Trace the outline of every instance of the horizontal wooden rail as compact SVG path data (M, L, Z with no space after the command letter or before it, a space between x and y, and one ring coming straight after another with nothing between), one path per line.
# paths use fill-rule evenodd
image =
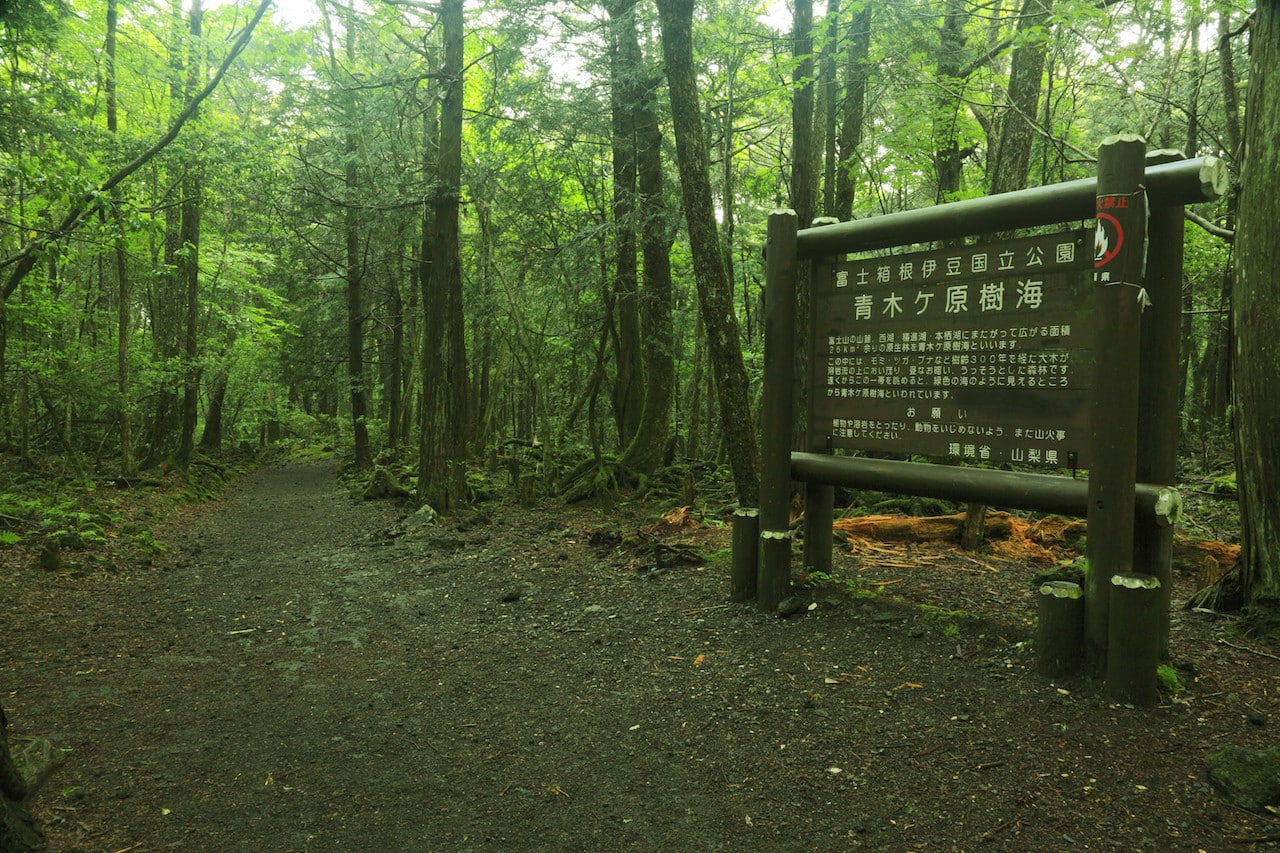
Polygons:
M836 456L818 453L791 452L791 474L795 480L957 501L977 503L1086 518L1088 505L1088 480L1062 476L856 457ZM1181 498L1177 490L1167 486L1136 484L1135 519L1163 527L1175 524L1181 512Z
M798 259L811 259L883 248L1094 218L1095 212L1097 178L1090 178L884 215L802 229L797 233L796 250ZM1144 180L1149 206L1182 205L1213 201L1225 192L1229 183L1226 164L1216 157L1202 157L1146 167Z

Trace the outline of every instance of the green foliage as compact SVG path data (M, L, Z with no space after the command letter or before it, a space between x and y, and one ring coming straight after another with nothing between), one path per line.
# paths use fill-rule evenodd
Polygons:
M1216 478L1212 481L1210 489L1215 496L1234 497L1238 494L1238 488L1236 475L1236 471L1232 471L1227 474Z
M1163 664L1157 667L1156 675L1161 691L1168 695L1175 695L1185 691L1185 687L1177 671L1173 666L1167 664Z
M706 555L705 559L707 566L723 568L728 567L732 562L732 548L722 548L711 552Z
M828 586L838 588L854 599L876 598L882 594L882 587L867 587L859 577L849 577L836 573L830 573L818 571L809 571L809 586L818 587Z
M921 621L927 627L940 630L946 638L956 638L960 633L962 624L975 621L979 618L975 615L963 610L953 610L926 604L920 605L921 613Z
M430 116L439 99L438 46L426 17L397 4L375 4L346 18L327 6L331 24L294 30L267 19L218 92L171 145L79 224L73 239L50 240L26 283L6 303L2 443L23 454L66 453L90 465L117 464L121 409L133 415L135 455L156 464L172 455L176 420L165 422L187 377L199 374L202 417L215 382L225 381L224 444L258 446L277 434L298 439L319 454L348 430L344 287L348 273L361 281L370 432L378 443L417 446L412 411L408 436L388 430L394 389L411 408L435 379L420 376L417 350L432 307L420 304L424 201L434 197ZM622 451L608 403L615 379L612 272L619 228L613 209L608 16L593 4L556 8L555 26L541 27L519 6L467 10L462 252L467 350L479 448L537 437L552 453L574 445L608 455ZM1217 82L1216 15L1241 12L1193 5L1060 3L1049 21L1019 32L1019 4L877 4L872 17L864 141L840 166L853 179L855 218L931 204L941 195L939 164L952 145L962 157L955 199L987 192L1009 79L1010 48L1047 42L1051 58L1032 151L1032 184L1086 177L1099 140L1117 130L1140 130L1156 145L1232 156ZM122 18L117 61L120 131L105 131L101 4L71 7L47 1L0 4L0 256L8 258L33 235L47 234L74 204L161 135L183 102L171 65L194 52L216 62L245 11L231 3L207 10L205 38L192 46L163 5L132 8ZM695 36L714 186L751 383L760 376L763 228L768 210L790 205L792 58L783 23L761 16L758 2L699 3ZM680 226L664 86L654 94L667 138L666 211L674 285L675 360L681 397L672 424L675 452L698 460L720 449L712 367L702 354L690 251ZM1190 374L1206 373L1227 330L1223 289L1230 247L1201 229L1187 227L1186 254ZM194 247L173 246L184 177L198 167L203 183L197 357L185 357L185 318L172 262ZM117 248L133 290L123 308L130 336L126 398L119 391ZM662 75L651 9L641 5L642 75ZM624 488L630 477L601 466L579 483L584 493ZM44 504L28 508L43 529L75 529ZM1247 38L1231 42L1241 75L1248 69ZM1225 224L1222 206L1200 205L1195 213ZM1191 387L1188 406L1197 410L1206 391ZM819 18L815 50L823 51L827 29ZM955 511L918 503L912 514ZM657 476L641 488L667 494ZM348 258L348 224L358 250ZM702 492L721 487L698 477Z

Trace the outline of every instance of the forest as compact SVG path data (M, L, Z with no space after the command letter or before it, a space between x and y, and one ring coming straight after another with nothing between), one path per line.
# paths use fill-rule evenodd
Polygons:
M1105 839L1119 849L1207 849L1275 843L1276 790L1242 803L1204 764L1211 746L1274 748L1276 654L1260 649L1280 612L1280 238L1280 6L1207 0L471 0L0 0L0 638L7 650L0 736L0 849L40 849L39 822L67 849L317 849L521 849L784 849L1054 848ZM839 567L796 580L791 611L724 604L728 517L760 500L767 217L785 208L802 224L858 220L1096 176L1099 146L1120 134L1140 136L1153 159L1217 158L1231 179L1222 198L1184 210L1178 487L1203 510L1183 547L1179 595L1216 590L1172 615L1174 640L1156 709L1130 714L1087 680L1047 682L1034 667L1027 600L1041 563L1070 566L1084 535L1080 523L991 514L1024 551L885 546L854 533L871 499L838 508ZM228 480L282 447L298 454L223 492ZM803 335L811 267L800 266L794 313ZM951 504L930 521L947 525L976 512Z
M1275 350L1257 345L1276 324L1275 291L1255 275L1274 254L1264 208L1249 209L1248 191L1274 181L1274 103L1245 104L1275 57L1269 13L1220 2L1054 0L768 2L469 3L398 0L351 5L8 0L0 21L0 441L16 464L56 455L76 476L121 478L290 437L322 437L348 449L355 469L395 468L419 500L447 512L473 496L468 466L505 467L523 500L637 487L665 477L686 493L727 482L741 503L754 500L762 334L763 230L768 210L790 206L802 221L860 218L1092 175L1098 143L1113 132L1140 133L1152 149L1223 158L1233 179L1226 198L1186 213L1182 340L1182 444L1204 477L1229 477L1238 454L1263 461L1241 477L1242 503L1264 493L1276 440L1266 389L1274 387ZM1274 555L1276 534L1259 509L1246 552ZM1258 570L1257 599L1280 590L1272 573ZM1250 156L1261 180L1241 180Z

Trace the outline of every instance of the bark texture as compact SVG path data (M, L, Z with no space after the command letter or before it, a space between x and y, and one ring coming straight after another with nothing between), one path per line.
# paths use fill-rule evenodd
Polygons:
M1280 607L1280 504L1275 497L1280 491L1280 392L1280 291L1276 286L1276 270L1280 268L1280 242L1276 238L1276 222L1280 220L1280 6L1272 2L1258 3L1252 35L1252 61L1243 138L1243 167L1235 250L1235 285L1232 304L1235 341L1233 368L1237 472L1242 528L1241 570L1246 604Z
M747 380L729 284L720 251L709 174L709 161L698 100L696 74L693 59L692 32L693 3L689 0L659 0L658 5L676 143L683 205L690 240L701 316L704 320L717 389L721 419L739 504L754 506L759 492L759 461L747 391Z

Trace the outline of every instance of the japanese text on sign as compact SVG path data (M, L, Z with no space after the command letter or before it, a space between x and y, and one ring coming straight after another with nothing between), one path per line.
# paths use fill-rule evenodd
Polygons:
M1083 232L1069 232L985 245L841 263L815 291L818 321L814 375L816 427L829 435L833 446L951 456L978 461L1057 465L1080 464L1087 432L1088 346L1091 331L1086 274L1094 259Z

